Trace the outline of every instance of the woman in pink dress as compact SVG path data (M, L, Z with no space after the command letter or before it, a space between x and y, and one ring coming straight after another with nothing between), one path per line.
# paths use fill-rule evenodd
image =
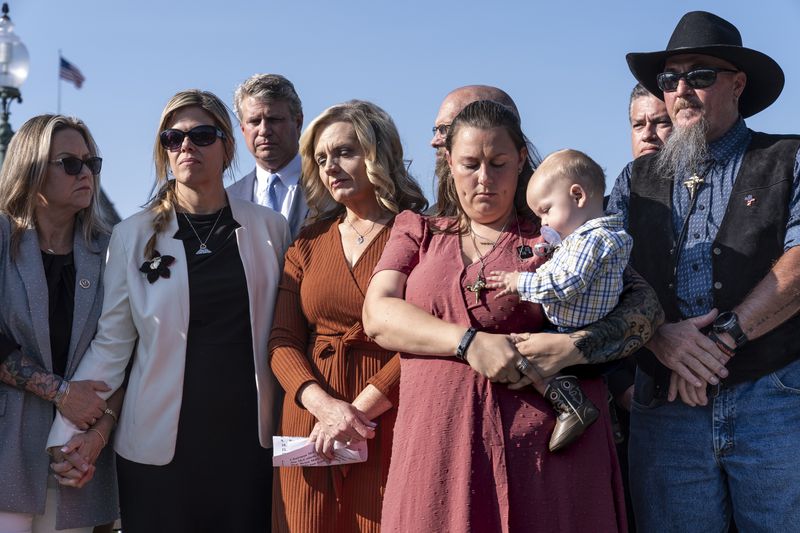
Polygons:
M581 386L601 412L599 420L564 452L550 453L546 447L556 419L552 409L519 372L550 375L569 365L603 362L626 355L647 340L660 314L652 291L638 283L621 302L620 309L590 330L568 335L548 334L513 336L517 332L542 330L545 320L541 307L511 295L498 298L482 283L490 270L534 270L545 260L531 252L540 241L538 220L526 208L524 194L533 167L517 117L505 107L489 100L471 103L454 119L447 140L447 158L452 173L452 193L439 199L438 214L458 212L457 216L424 217L407 211L399 215L369 288L364 306L364 324L367 334L385 348L402 351L400 395L391 462L382 515L383 531L543 531L626 531L626 523L621 481L612 437L605 384L596 369L581 373Z

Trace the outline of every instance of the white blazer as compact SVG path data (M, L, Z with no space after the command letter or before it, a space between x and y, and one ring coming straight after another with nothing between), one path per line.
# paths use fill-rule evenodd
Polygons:
M115 451L128 460L144 464L163 465L169 463L174 455L182 397L189 318L189 294L187 265L183 242L172 237L179 228L174 212L165 231L159 234L156 249L162 255L171 255L177 259L170 267L171 276L150 284L139 269L144 261L144 248L152 233L152 214L144 210L114 227L109 245L104 276L104 301L97 334L74 375L73 380L104 380L114 391L123 383L126 367L132 355L134 359L114 442ZM269 366L267 348L278 285L282 273L284 253L290 242L288 225L282 216L269 209L228 195L233 217L242 226L235 231L247 282L258 400L260 444L269 449L276 424L276 401L278 386ZM80 430L58 413L49 435L47 447L63 445Z

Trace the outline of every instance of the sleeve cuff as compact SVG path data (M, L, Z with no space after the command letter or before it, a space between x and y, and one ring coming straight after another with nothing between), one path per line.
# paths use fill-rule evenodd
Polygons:
M46 449L63 446L77 434L82 432L78 428L62 416L60 412L57 412L47 440Z

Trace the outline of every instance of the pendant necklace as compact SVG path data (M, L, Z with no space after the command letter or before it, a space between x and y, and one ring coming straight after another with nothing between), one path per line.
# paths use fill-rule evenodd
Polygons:
M509 219L508 218L500 231L498 235L493 242L488 242L486 244L492 243L492 247L485 255L480 252L476 238L476 234L472 226L472 222L470 220L470 237L475 249L478 254L478 258L481 265L477 278L472 284L465 287L468 291L475 293L476 305L480 302L480 296L483 290L487 290L487 287L485 275L485 257L491 254L494 249L501 238L506 228Z
M470 224L471 234L478 238L481 245L492 245L495 243L492 240L483 236L474 230Z
M694 173L690 178L683 183L687 188L689 192L690 200L694 200L696 193L700 186L704 184L705 180L701 177Z
M533 257L534 253L530 245L525 244L522 237L521 229L517 212L515 209L514 214L518 232L519 246L516 247L517 255L518 259L520 263L525 260Z
M205 240L202 240L196 230L186 212L182 212L185 218L200 244L199 249L195 253L195 255L200 255L209 254L213 251L209 249L206 244L212 235L215 228L221 216L221 214L224 209L223 207L218 213L217 217L208 234Z
M360 233L351 222L347 216L345 216L345 220L351 228L358 236L356 240L357 244L361 245L365 242L365 238L371 233L375 226L375 221L373 221L368 231L363 234Z
M677 239L673 248L675 252L673 260L673 276L677 276L678 264L686 237L688 230L689 220L696 206L698 198L697 191L706 183L703 177L700 176L698 172L694 172L689 179L682 183L688 190L690 200L687 212L680 229ZM706 164L705 171L701 173L705 175L710 172L713 162Z

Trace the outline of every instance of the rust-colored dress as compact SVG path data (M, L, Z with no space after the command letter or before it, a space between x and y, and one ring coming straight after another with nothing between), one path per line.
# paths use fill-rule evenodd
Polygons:
M503 384L492 383L453 356L418 356L402 353L400 394L391 461L382 518L383 532L426 532L569 533L626 531L624 501L607 405L607 391L601 378L581 379L582 388L600 410L600 417L576 442L556 454L546 448L556 418L547 401L530 386L515 392ZM475 281L481 264L463 265L459 235L431 232L424 217L406 211L397 216L391 238L376 270L395 270L408 275L405 296L406 300L446 321L493 333L507 333L540 330L545 321L541 307L510 295L495 299L494 291L483 292L478 299L464 288ZM536 270L542 258L519 260L516 247L541 241L536 227L529 222L510 228L484 258L487 270Z
M317 420L295 400L299 387L313 380L335 398L350 402L369 384L374 385L396 405L399 379L399 358L396 353L384 350L364 336L361 320L364 297L372 272L379 259L390 232L388 226L375 236L351 270L344 256L337 219L317 223L303 230L287 252L283 277L279 290L269 348L272 370L286 391L278 434L288 436L308 436ZM273 532L379 532L382 498L388 472L394 422L396 411L394 407L376 419L378 426L375 438L368 441L368 462L344 467L295 467L279 468L273 484Z

